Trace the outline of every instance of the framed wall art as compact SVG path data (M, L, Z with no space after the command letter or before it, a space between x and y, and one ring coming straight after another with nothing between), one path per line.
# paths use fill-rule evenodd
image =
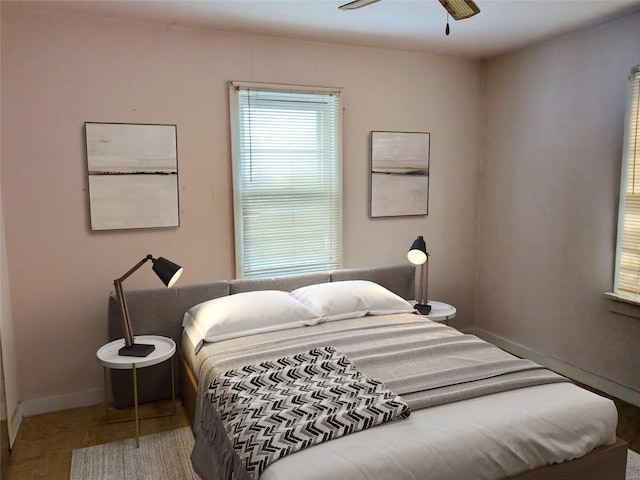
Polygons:
M428 215L429 181L430 133L406 132L372 131L371 138L370 214L371 218L384 217Z
M175 227L179 226L177 135L176 125L101 123L86 122L85 127L90 215L91 230L106 230Z

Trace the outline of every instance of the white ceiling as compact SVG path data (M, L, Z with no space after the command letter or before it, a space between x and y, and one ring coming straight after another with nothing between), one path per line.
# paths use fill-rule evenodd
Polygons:
M245 32L311 40L398 49L479 58L490 57L585 27L599 24L627 15L640 12L640 0L475 0L481 11L479 15L460 21L450 20L451 34L445 36L446 12L437 0L385 0L356 10L342 11L337 7L349 0L121 0L40 1L20 0L24 4L38 8L82 14L158 22L174 25L194 26L227 31Z

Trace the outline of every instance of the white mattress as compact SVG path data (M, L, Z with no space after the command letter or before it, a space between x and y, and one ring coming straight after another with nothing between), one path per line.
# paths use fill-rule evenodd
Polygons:
M557 383L504 392L415 411L408 418L335 439L290 455L271 464L261 475L261 480L365 480L388 480L423 479L454 480L501 479L542 466L581 457L600 445L616 443L617 410L611 401L569 383Z

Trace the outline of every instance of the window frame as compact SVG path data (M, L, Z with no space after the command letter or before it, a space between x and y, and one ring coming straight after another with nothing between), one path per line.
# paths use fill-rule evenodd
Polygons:
M640 309L635 309L634 305L640 306L640 248L634 255L639 265L635 275L637 287L635 293L625 289L626 283L620 278L631 269L623 267L625 250L625 234L632 228L626 226L630 222L629 216L633 214L640 215L640 206L632 213L628 213L627 203L629 197L636 198L636 203L640 204L640 183L637 188L638 193L629 193L630 169L634 167L640 167L640 65L632 68L629 74L629 81L626 113L620 188L614 280L613 292L604 293L608 298L627 305L626 307L614 304L612 310L627 315L640 316ZM640 240L633 242L636 246L640 247ZM636 184L640 179L640 175L636 173Z
M229 93L230 129L232 165L235 253L236 278L258 278L268 276L302 273L342 268L343 232L342 210L343 206L342 161L342 91L338 88L315 87L232 81L228 83ZM280 268L275 271L266 270L262 273L246 270L245 245L244 203L243 198L245 194L243 190L242 177L241 141L240 137L242 129L240 125L241 118L239 90L249 90L270 92L330 95L336 99L337 105L334 118L335 122L335 130L331 132L335 137L335 148L330 151L335 159L333 182L337 182L338 194L338 214L337 225L332 226L337 229L337 244L334 249L333 262L326 262L320 266L309 265L300 267L294 266Z

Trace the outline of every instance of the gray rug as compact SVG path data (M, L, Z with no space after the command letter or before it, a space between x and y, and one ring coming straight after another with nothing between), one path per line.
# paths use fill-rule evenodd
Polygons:
M198 480L199 478L193 471L191 466L190 455L194 442L191 430L187 427L157 434L140 437L140 448L136 448L135 438L76 450L72 451L72 458L70 480Z
M640 454L635 452L631 450L628 450L627 461L627 465L626 480L640 480Z
M194 441L191 429L187 427L166 432L140 437L140 449L135 448L135 438L127 440L74 450L72 456L70 480L198 480L199 478L192 470L190 456ZM640 454L628 449L626 480L640 480Z

